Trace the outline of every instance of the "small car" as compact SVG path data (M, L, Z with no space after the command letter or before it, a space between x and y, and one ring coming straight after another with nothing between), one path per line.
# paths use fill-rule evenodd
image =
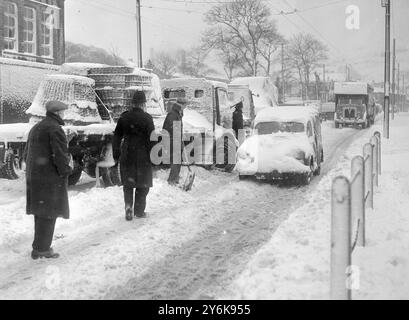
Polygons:
M260 180L295 180L303 184L309 184L313 175L321 175L321 165L324 160L324 155L321 131L321 124L318 111L314 108L298 106L286 106L284 107L266 108L259 112L254 121L252 136L246 140L238 150L235 170L238 171L241 180L254 177Z

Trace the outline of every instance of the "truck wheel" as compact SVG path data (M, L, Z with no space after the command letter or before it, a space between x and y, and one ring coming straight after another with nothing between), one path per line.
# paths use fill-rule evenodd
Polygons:
M9 151L6 155L5 159L5 163L1 171L1 175L6 179L15 180L24 175L24 173L22 169L22 163L19 159L14 153L10 152Z
M89 162L88 164L87 162L84 168L84 171L92 178L96 178L96 163L94 162Z
M335 128L337 129L341 128L340 127L339 123L335 122Z
M71 186L75 186L77 184L81 177L82 173L82 168L81 170L77 170L72 173L68 178L68 185Z
M236 154L236 145L230 142L230 141L231 140L226 137L225 137L223 145L219 142L218 145L216 149L216 155L222 153L224 154L224 163L222 164L216 164L216 167L222 169L226 172L231 173L235 167L235 163L229 163L229 154ZM216 156L216 160L217 160L217 156ZM235 155L234 158L235 160Z

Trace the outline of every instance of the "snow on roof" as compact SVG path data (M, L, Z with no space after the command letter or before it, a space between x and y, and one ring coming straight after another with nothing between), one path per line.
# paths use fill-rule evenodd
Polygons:
M204 78L192 78L187 77L185 78L176 78L161 80L162 88L170 87L174 88L181 87L181 88L186 87L190 88L192 87L196 87L201 88L205 86L211 85L217 87L227 88L227 84L222 82L216 81L208 80Z
M56 71L60 70L60 66L49 64L20 60L7 58L1 58L0 56L0 64L8 65L23 66L35 68L52 70Z
M109 66L104 64L88 63L66 63L61 66L61 73L64 74L69 74L73 75L86 76L88 75L88 71L93 68L100 68Z
M76 75L64 74L55 74L51 75L48 75L45 80L60 81L64 81L71 82L75 81L83 84L86 85L94 86L95 85L95 81L93 79L86 77Z
M281 122L294 122L307 123L307 121L318 114L316 109L311 107L293 106L286 106L284 107L266 108L260 111L257 115L255 119L255 126L259 123L276 121Z
M363 82L336 82L334 85L334 93L337 94L368 94L368 84Z

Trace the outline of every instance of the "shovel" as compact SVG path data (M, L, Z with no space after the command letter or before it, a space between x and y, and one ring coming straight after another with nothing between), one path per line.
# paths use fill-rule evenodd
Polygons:
M182 190L187 192L191 190L192 189L195 178L195 172L191 169L185 147L184 149L183 149L187 165L188 169L188 172L184 181L182 188Z

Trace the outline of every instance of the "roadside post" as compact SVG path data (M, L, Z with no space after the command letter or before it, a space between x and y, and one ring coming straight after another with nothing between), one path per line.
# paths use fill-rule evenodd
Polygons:
M349 180L345 177L339 177L334 180L332 188L332 217L331 250L331 269L330 284L331 300L351 300L351 291L347 286L347 271L351 265L351 192Z
M373 147L371 143L366 143L368 144L365 144L363 152L364 156L364 160L365 184L365 200L366 208L370 208L373 209L373 175Z
M358 228L357 232L358 236L356 245L364 248L365 244L365 185L364 178L365 174L364 159L362 156L357 156L352 160L351 169L351 217L352 219L351 224L358 220Z

